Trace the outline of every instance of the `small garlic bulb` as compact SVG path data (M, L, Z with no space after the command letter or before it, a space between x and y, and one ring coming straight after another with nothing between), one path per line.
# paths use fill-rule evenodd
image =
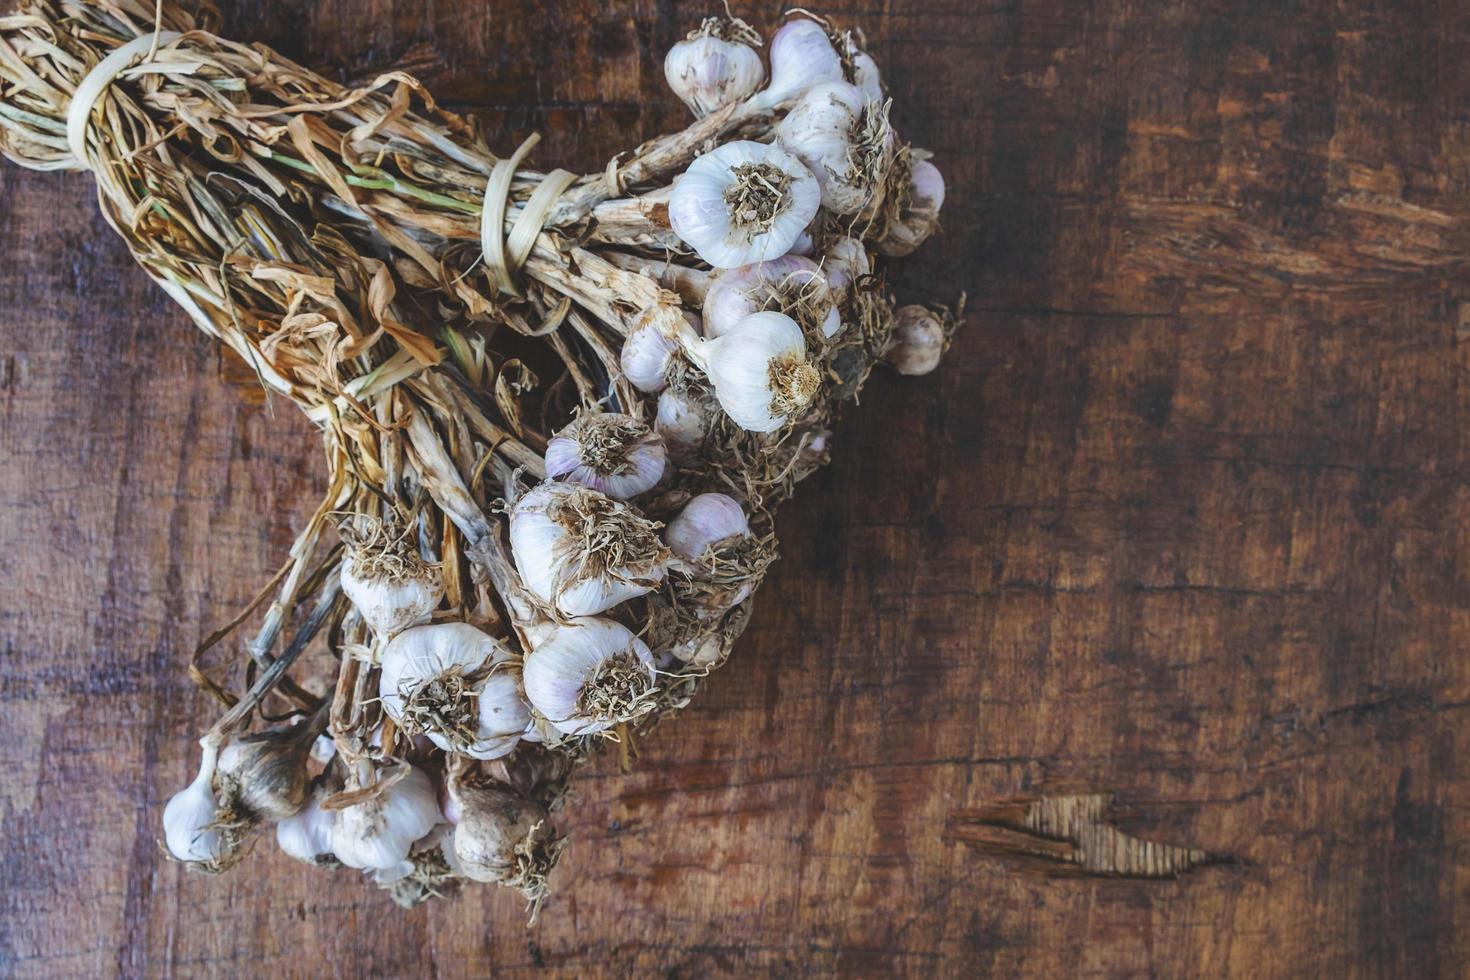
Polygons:
M326 786L319 783L314 787L302 809L297 813L278 822L276 826L276 837L279 848L290 857L308 864L318 865L333 860L330 836L335 815L332 811L324 810L320 805L327 794Z
M184 789L172 796L165 807L162 820L166 847L173 857L195 869L214 874L229 868L241 855L245 829L221 819L213 788L218 750L208 746L204 750L199 771L194 780Z
M854 215L870 203L892 164L895 140L884 103L868 102L858 87L840 81L820 84L807 91L776 128L777 138L782 146L803 161L822 187L822 205L837 215Z
M428 776L417 767L409 766L406 774L373 797L338 810L329 835L333 853L343 864L353 868L377 871L403 870L414 844L433 830L441 815L434 787Z
M619 500L628 500L654 487L663 476L667 463L667 453L662 439L644 423L629 415L614 413L585 414L567 425L549 441L545 454L547 477L591 488Z
M703 305L705 337L716 338L727 333L746 317L756 312L773 311L784 313L791 317L810 335L830 338L840 332L842 325L839 313L832 299L826 276L814 261L801 256L787 255L780 258L723 271L710 286Z
M877 244L877 250L885 256L898 257L909 255L937 229L939 214L945 198L945 184L940 171L926 159L916 159L913 164L906 200L898 220L889 225L883 237Z
M559 627L527 657L525 667L526 692L533 705L558 731L571 735L592 734L641 717L653 709L655 666L647 646L628 629L615 621L598 618L581 618Z
M594 615L657 588L663 579L667 553L657 535L659 525L642 517L635 508L593 489L549 481L528 491L515 502L509 519L509 535L515 564L529 591L568 617Z
M514 656L499 640L466 623L446 623L415 627L399 634L383 650L378 692L385 712L408 734L424 734L439 748L481 759L497 759L513 750L531 716L520 690Z
M701 562L709 551L748 536L750 532L749 524L743 509L737 501L727 495L719 493L703 493L692 498L665 529L664 538L673 553L688 562Z
M665 77L673 92L700 118L732 103L743 101L759 88L765 77L765 68L754 46L761 44L760 36L741 21L706 18L701 28L673 46L664 60Z
M233 739L220 751L215 777L215 786L224 808L257 817L278 820L294 815L305 804L309 779L306 764L320 727L312 723L302 723L290 728L278 728Z
M697 458L706 440L709 431L710 415L705 400L688 390L667 389L659 395L654 428L662 438L671 458L678 464L688 464Z
M355 524L345 525L340 532L347 549L347 557L341 567L341 585L366 622L380 635L389 636L408 627L428 620L444 595L440 569L422 559L407 532L395 533L386 523L360 516Z
M733 141L721 145L697 158L674 183L669 202L669 220L674 232L706 262L717 268L730 268L785 255L817 214L821 201L821 189L816 177L795 156L775 146L750 141Z
M754 432L772 432L806 408L821 387L821 374L807 361L804 337L798 324L783 313L763 312L750 315L723 336L705 342L699 353L723 411L740 427Z
M546 808L508 788L494 785L478 785L469 779L451 778L448 793L461 814L453 831L452 844L456 870L474 881L497 883L521 889L528 899L537 899L545 895L545 879L559 851Z
M847 301L855 284L864 277L872 273L871 258L864 244L856 238L844 237L838 239L829 246L823 259L822 265L834 303L839 306Z
M907 305L895 311L891 339L882 358L900 374L912 376L927 374L936 368L948 344L945 327L939 316L923 306Z
M768 110L800 97L814 86L826 82L844 80L841 58L833 47L825 29L815 21L804 19L789 20L775 33L770 46L771 80L765 89L753 98L753 103Z
M874 59L860 48L851 30L830 38L842 59L845 79L859 89L868 102L882 102L884 98L880 72Z
M658 393L668 386L670 374L678 363L680 344L668 328L672 315L668 308L656 306L644 313L625 339L620 354L620 366L625 377L638 389L651 393Z

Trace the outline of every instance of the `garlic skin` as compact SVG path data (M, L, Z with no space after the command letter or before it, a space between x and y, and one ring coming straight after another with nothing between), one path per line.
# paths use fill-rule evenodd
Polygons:
M806 359L805 341L798 323L782 313L764 312L750 315L721 337L706 341L699 353L722 410L740 427L753 432L771 432L783 426L810 403L821 386L821 376Z
M528 590L565 616L590 616L656 589L664 578L667 553L657 536L658 525L645 519L629 505L588 488L548 481L523 494L514 504L509 518L509 535L515 564Z
M846 302L857 282L872 272L871 257L862 242L852 236L838 239L829 246L823 258L822 265L834 303L839 306Z
M874 59L860 48L852 32L848 31L831 38L843 61L845 79L859 89L868 102L882 102L884 98L880 72Z
M674 554L688 562L700 562L709 550L748 536L750 532L749 524L743 509L737 501L727 495L719 493L704 493L692 498L675 518L670 521L664 530L664 539Z
M759 107L768 110L800 97L814 86L825 82L842 81L844 77L841 60L822 25L808 19L795 19L789 21L776 32L770 46L771 80L767 87L751 100Z
M524 888L535 883L544 884L544 877L555 857L554 838L547 809L508 788L491 785L478 785L462 779L452 779L448 791L460 814L451 840L456 870L472 880Z
M548 443L545 456L547 478L591 488L619 500L628 500L654 487L663 476L669 458L662 438L639 420L625 414L599 413L582 416L563 428Z
M653 708L655 667L647 646L628 629L615 621L598 618L581 618L559 627L528 656L525 666L526 693L534 706L558 731L570 735L593 734L643 716Z
M776 128L777 139L783 147L799 158L818 179L822 192L822 205L837 215L852 215L862 210L873 199L892 162L895 138L882 104L869 102L857 87L842 81L819 84L806 92Z
M830 338L840 332L842 324L825 275L815 261L801 256L787 255L780 258L723 271L710 286L703 305L704 336L712 339L725 334L752 313L771 311L784 313L796 320L803 329Z
M669 223L679 238L696 251L700 258L715 268L731 268L782 256L787 253L814 218L821 204L821 187L816 178L797 157L778 147L750 141L733 141L721 145L694 160L674 184L669 203Z
M660 392L668 386L670 373L678 359L679 343L664 330L655 309L642 317L625 339L620 352L620 366L625 377L639 390L650 393Z
M926 159L917 159L913 162L907 201L898 221L891 224L877 245L878 252L889 257L901 257L909 255L931 235L938 225L939 214L945 198L945 183L939 170Z
M341 567L340 578L343 590L368 624L380 636L388 636L429 619L443 597L442 575L437 567L423 560L406 536L394 535L383 523L364 519L357 525L342 528L341 536L349 552Z
M699 119L727 105L745 100L760 88L765 79L765 68L757 51L737 36L721 36L730 33L720 29L723 22L710 17L701 29L690 34L688 38L673 45L664 60L664 75L671 89L693 112Z
M253 817L280 820L296 814L306 802L309 779L306 766L319 727L303 722L292 728L280 728L234 738L220 750L215 776L215 786L222 804L231 811L240 811Z
M332 858L331 831L335 816L333 812L321 808L320 804L326 795L325 787L319 783L309 795L305 804L299 812L278 822L276 826L276 839L281 850L289 856L304 863L318 865Z
M415 627L399 634L383 650L378 692L385 712L408 734L423 734L442 750L482 759L500 758L514 749L531 715L521 694L513 654L497 639L466 623L447 623Z
M165 807L162 819L167 850L176 859L206 873L217 873L229 867L238 856L241 842L217 824L218 805L212 789L218 751L206 746L196 778L184 789L173 795Z
M710 419L704 400L686 391L667 389L659 395L654 428L662 438L671 459L678 464L688 464L697 458L707 438Z
M890 341L882 358L899 373L908 376L925 375L937 367L948 344L945 328L940 317L923 306L907 305L894 312L894 324Z
M440 811L433 785L428 776L418 768L410 766L407 774L373 798L338 810L329 834L333 853L343 864L353 868L376 871L400 870L407 861L414 843L429 833L440 820Z

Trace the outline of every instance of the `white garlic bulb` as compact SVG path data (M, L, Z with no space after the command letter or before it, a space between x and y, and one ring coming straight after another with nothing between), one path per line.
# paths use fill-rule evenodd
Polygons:
M278 822L276 826L276 836L278 845L283 852L296 860L315 865L330 857L332 853L330 836L335 814L320 805L326 794L326 787L319 783L311 792L305 804L299 812Z
M343 590L368 624L381 636L388 636L430 618L443 596L442 576L436 566L424 561L406 533L395 533L384 522L359 517L358 523L342 527L341 534L348 551L339 573Z
M678 464L687 464L697 458L708 436L710 417L704 399L687 390L667 389L659 395L654 428L662 438L671 458Z
M892 164L895 138L883 103L869 102L857 87L840 81L820 84L807 91L776 128L777 137L782 146L803 161L822 187L822 205L837 215L852 215L862 210L872 200Z
M822 262L822 269L826 277L834 304L840 305L846 302L854 285L872 272L871 258L862 241L852 237L842 237L833 242L828 248Z
M852 32L848 31L832 38L834 47L838 51L843 63L845 79L859 89L867 101L881 103L884 99L880 73L874 58L860 48Z
M434 829L441 816L435 788L428 776L416 767L408 766L407 774L370 799L338 809L329 834L333 853L346 866L366 870L402 870L415 843Z
M659 525L646 519L629 505L591 489L558 482L544 482L523 495L514 503L509 520L509 534L514 560L527 589L566 616L591 616L657 588L664 576L667 553L657 535Z
M547 478L592 488L620 500L630 499L654 487L663 476L667 463L667 453L662 438L641 421L628 415L616 413L595 413L581 416L566 426L549 441L545 454Z
M782 312L793 318L808 333L829 338L840 332L842 325L840 315L832 299L826 276L815 262L802 256L787 255L780 258L723 271L710 286L703 305L704 336L711 338L722 337L750 314L766 311Z
M696 159L674 183L669 202L669 222L676 234L706 262L717 268L730 268L785 255L816 215L821 203L821 189L816 177L794 156L779 147L748 141L733 141L721 145Z
M165 807L162 820L166 847L174 858L202 871L216 873L230 866L238 856L241 840L220 824L217 803L213 788L218 750L206 745L198 773L193 781L184 789L172 796Z
M481 759L497 759L513 750L531 717L521 693L514 656L499 640L466 623L444 623L414 627L399 634L384 648L378 690L384 711L407 733L425 735L439 748Z
M877 244L877 250L885 256L900 257L910 254L937 229L939 215L945 196L945 183L939 170L925 158L914 160L906 202L897 221L890 224L883 237Z
M700 118L727 105L744 100L759 88L765 77L765 69L760 57L749 42L760 43L760 37L741 22L724 21L718 18L707 18L701 28L673 46L664 60L665 77L673 92Z
M937 367L948 343L945 327L939 316L923 306L910 305L899 308L894 315L894 324L889 344L882 358L900 374L912 376L927 374Z
M615 621L598 618L580 618L559 627L525 659L525 690L533 705L558 731L572 735L592 734L641 717L653 709L655 667L648 647L629 630Z
M549 815L545 807L505 787L479 784L466 779L454 778L449 783L449 794L459 812L452 838L455 867L464 876L476 881L499 883L522 888L544 886L544 878L555 858L556 848Z
M783 313L765 312L749 315L723 336L705 342L699 355L722 409L739 427L756 432L770 432L780 428L809 404L821 387L821 374L807 361L804 337L798 324Z
M770 46L771 80L765 89L753 98L754 103L763 109L771 109L800 97L814 86L826 82L844 80L841 60L822 25L807 19L789 20L775 33Z
M674 554L688 562L700 562L707 552L750 535L749 524L743 509L737 501L727 495L719 493L705 493L693 497L665 528L664 539Z
M625 377L638 389L652 394L661 391L669 384L669 375L678 359L679 343L665 327L668 318L664 307L655 307L644 314L627 336L620 351L620 366Z

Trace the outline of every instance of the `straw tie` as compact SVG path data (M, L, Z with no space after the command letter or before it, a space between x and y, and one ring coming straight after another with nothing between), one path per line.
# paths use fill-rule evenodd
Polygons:
M503 232L512 181L521 162L540 140L539 134L531 134L510 157L497 162L487 183L481 222L481 241L484 257L492 282L496 287L517 297L524 295L517 279L518 273L533 249L535 240L544 226L547 216L561 194L577 180L577 175L558 168L547 174L526 203L508 234Z

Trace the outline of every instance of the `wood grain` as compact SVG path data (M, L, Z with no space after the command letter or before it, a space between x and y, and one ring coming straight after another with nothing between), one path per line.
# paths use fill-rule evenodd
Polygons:
M320 493L316 438L287 405L266 405L141 275L95 213L87 179L0 169L0 832L0 973L11 976L915 975L1456 977L1470 971L1470 657L1469 239L1470 23L1458 5L1377 0L831 1L824 9L866 28L892 88L903 133L934 151L951 184L943 234L904 267L900 295L970 290L972 316L945 366L927 380L878 379L840 431L834 466L808 484L780 521L785 555L733 660L687 712L648 743L630 775L610 755L584 774L569 820L576 841L538 925L526 930L520 902L487 888L406 913L354 878L297 867L265 845L239 873L207 881L162 861L155 840L162 801L185 781L210 706L182 672L185 654L263 582ZM229 32L350 78L405 60L454 106L476 112L502 148L541 130L540 161L588 167L681 118L660 77L660 54L705 11L682 2L238 0L224 5ZM1026 799L1061 811L1094 793L1112 797L1095 830L1212 859L1170 878L1046 872L1024 853L1075 854L1074 823L1013 818L978 849L953 830Z

